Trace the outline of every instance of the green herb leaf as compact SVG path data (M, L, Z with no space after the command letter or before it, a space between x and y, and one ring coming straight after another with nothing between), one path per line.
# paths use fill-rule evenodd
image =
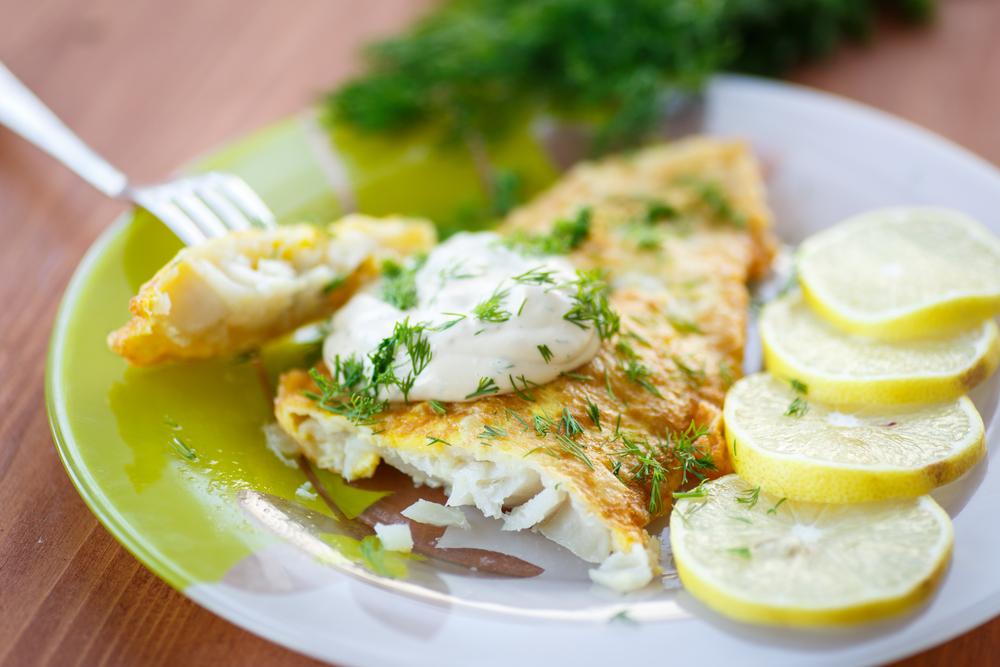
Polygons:
M499 388L493 378L489 377L481 377L476 390L465 396L466 399L476 398L478 397L497 393Z

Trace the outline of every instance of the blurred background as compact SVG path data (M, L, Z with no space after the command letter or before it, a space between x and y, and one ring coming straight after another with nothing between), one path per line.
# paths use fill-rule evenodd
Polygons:
M689 3L677 0L679 22L621 34L613 49L587 49L603 38L587 20L614 5L583 0L541 2L478 0L465 2L412 37L395 42L373 63L363 56L363 46L401 33L440 4L427 0L256 0L253 4L231 0L0 0L0 59L99 153L139 181L156 181L200 153L313 104L352 123L373 122L379 132L431 114L451 119L450 131L494 132L496 119L483 110L512 95L546 96L545 103L576 102L605 113L607 134L594 150L629 144L641 135L650 97L646 73L666 79L672 92L692 91L715 69L739 69L772 74L864 102L929 128L995 163L1000 163L1000 2L993 0L757 0ZM105 199L29 145L0 128L0 304L0 471L0 661L8 664L71 663L159 664L264 661L275 664L308 664L306 660L241 631L187 601L132 559L91 516L62 470L51 443L44 408L42 370L53 315L66 282L86 248L124 206ZM1000 623L993 622L907 664L985 664L1000 648ZM654 3L632 0L614 6L618 16L638 18ZM531 25L511 31L505 17L509 9ZM472 46L484 44L493 48L472 58ZM448 92L430 98L421 85ZM475 29L489 37L474 42Z

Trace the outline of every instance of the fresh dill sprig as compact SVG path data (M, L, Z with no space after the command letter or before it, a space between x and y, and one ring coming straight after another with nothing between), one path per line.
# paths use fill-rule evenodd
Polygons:
M662 393L649 379L652 375L652 371L640 361L640 357L628 342L620 339L616 344L615 349L618 355L620 366L628 379L642 387L655 396L662 397ZM608 386L610 392L610 382Z
M750 560L752 556L750 549L746 547L727 548L727 552L743 559Z
M732 385L735 380L731 364L727 361L723 361L719 364L719 368L718 372L720 381L725 389L727 389Z
M456 325L467 318L467 315L461 313L447 312L443 312L442 315L446 315L453 318L435 327L435 331L439 332L447 330Z
M560 420L561 424L561 432L567 436L572 438L584 432L584 429L568 410L568 408L563 408L562 415Z
M513 390L517 396L528 402L535 402L535 397L526 390L530 386L536 387L540 385L529 380L522 374L516 378L509 374L508 377L509 381ZM521 383L520 388L517 383L518 379Z
M695 386L701 386L704 382L706 378L704 370L694 368L685 363L680 357L674 354L671 358L677 368L682 374L690 385Z
M594 464L584 450L582 445L563 434L559 433L554 436L562 451L572 456L586 465L589 469L594 470Z
M666 318L668 322L678 333L687 334L701 334L704 332L696 322L672 314L668 314Z
M789 404L784 413L784 416L800 418L807 413L809 406L807 401L803 400L801 396L796 396Z
M493 292L490 297L476 305L472 311L476 318L481 321L496 323L505 322L511 318L511 313L503 308L503 303L509 295L509 289L503 289L501 284Z
M333 291L342 286L347 282L349 276L343 275L335 277L323 286L322 291L323 294L328 294Z
M746 216L735 208L721 185L717 182L700 179L690 175L679 178L677 183L691 187L700 204L709 212L715 221L739 228L745 228L747 224Z
M620 330L620 317L611 307L608 300L609 288L601 269L577 270L577 279L570 284L575 290L572 308L564 314L563 318L584 329L593 326L602 340L607 340Z
M605 388L608 395L613 401L618 401L618 399L612 388L609 371L606 369L604 373Z
M546 344L542 344L536 346L538 350L546 364L550 363L553 356L551 349Z
M478 437L483 440L494 439L501 439L508 436L508 432L501 427L495 426L488 424L484 424L484 428L482 433Z
M776 502L775 505L768 509L767 512L768 515L772 515L777 514L779 509L787 500L787 498L783 497Z
M443 415L447 414L447 409L442 403L434 399L428 401L429 406L437 415Z
M428 446L435 444L442 444L446 446L451 446L451 443L437 437L433 436L426 436L428 442L425 444Z
M763 2L671 2L639 0L616 4L612 13L604 3L585 0L542 2L535 0L468 0L445 3L403 34L369 47L370 70L328 96L325 117L363 132L395 133L436 119L446 137L502 135L513 127L511 108L537 100L542 108L572 109L597 120L591 136L592 151L601 152L637 144L651 133L663 116L663 102L695 91L716 71L739 71L775 75L803 62L825 56L842 41L868 37L878 15L886 8L911 22L926 20L933 12L934 0L908 0L899 2L779 0ZM516 198L521 183L505 170L497 170L489 185L494 194L493 213L502 216Z
M668 435L668 441L673 455L681 472L681 485L687 484L691 477L704 481L706 472L713 471L717 469L711 454L698 449L696 442L708 433L708 426L699 426L692 421L684 432Z
M807 413L809 407L807 402L802 397L808 394L808 386L798 379L792 378L789 383L794 392L798 394L790 403L783 416L800 417Z
M759 501L761 491L761 487L757 486L746 490L737 495L737 502L747 506L747 509L751 509L756 506Z
M465 396L466 399L476 398L478 397L497 393L499 388L494 379L490 377L481 377L476 390Z
M175 435L170 438L170 443L173 449L183 458L192 462L197 461L199 457L196 451L191 447L181 438Z
M382 276L383 280L381 294L383 300L401 310L409 310L416 305L418 298L416 282L416 274L425 261L426 257L417 257L409 267L390 259L385 260L382 265Z
M309 371L311 377L322 393L306 392L306 396L316 401L320 408L344 417L358 425L370 425L376 423L376 416L386 408L387 402L378 398L374 393L358 392L349 393L345 396L342 385L321 373L317 368Z
M678 210L674 207L666 202L659 200L651 200L647 202L644 218L644 222L651 224L666 220L676 219L679 215Z
M620 476L623 471L628 473L633 481L638 481L649 485L649 498L647 509L651 515L657 515L662 508L662 486L667 478L667 469L658 457L663 454L657 446L651 445L645 440L619 432L615 435L622 443L621 448L613 453L617 460L612 470L616 476ZM628 470L624 470L624 465L627 460L633 463Z
M527 421L516 412L509 408L504 409L509 416L517 421L523 427L524 431L529 431L533 428Z
M528 254L557 255L567 254L576 249L586 240L590 233L591 221L591 210L587 207L579 209L574 217L556 221L551 230L545 234L529 234L516 232L510 235L505 241L508 246Z
M552 285L556 284L555 275L555 271L545 269L541 266L539 266L517 275L511 279L516 283L526 285Z
M541 437L544 437L548 435L555 423L545 415L535 414L533 417L533 423L536 434Z
M591 421L598 430L602 431L600 419L600 411L598 406L588 397L586 400L587 408L587 413Z

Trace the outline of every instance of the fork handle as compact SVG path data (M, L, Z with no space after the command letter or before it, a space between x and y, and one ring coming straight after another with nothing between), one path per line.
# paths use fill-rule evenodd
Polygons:
M98 155L78 137L22 83L0 62L0 124L5 125L24 138L48 153L97 189L112 198L117 198L126 194L128 183L126 176Z

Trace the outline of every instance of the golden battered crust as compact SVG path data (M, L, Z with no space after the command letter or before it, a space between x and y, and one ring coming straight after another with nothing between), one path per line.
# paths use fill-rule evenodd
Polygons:
M668 474L661 484L659 514L670 510L670 492L682 486L683 467L670 445L694 423L706 431L697 442L698 451L711 455L716 470L699 471L711 475L731 472L722 433L721 410L726 388L741 372L748 305L747 281L765 271L775 247L757 165L744 143L702 138L643 150L630 156L577 167L549 191L513 213L502 228L507 231L545 232L557 219L571 217L586 205L591 211L590 235L568 258L579 268L602 267L613 287L612 306L621 316L621 334L603 343L599 354L588 364L543 386L526 388L531 400L516 394L483 397L473 401L445 404L447 415L438 414L425 403L395 404L381 415L372 435L382 447L431 451L447 446L465 450L475 458L528 458L596 514L619 536L637 536L650 520L650 478L630 474L634 464L622 453L623 435L649 443ZM301 427L308 420L348 420L325 410L304 394L315 389L306 371L292 371L282 377L275 407L279 422L312 459L319 457L319 443ZM544 437L529 426L539 413L557 422L565 409L586 428L576 439L592 466L560 449L552 433ZM721 191L733 209L725 221L703 198L705 183ZM652 201L677 213L651 225L643 220ZM378 463L377 455L347 472L348 477L370 475ZM485 439L480 436L487 425L504 429L504 437ZM591 404L600 412L600 429L590 420ZM644 224L656 233L653 245ZM427 443L434 437L450 444ZM640 365L648 375L634 372Z

